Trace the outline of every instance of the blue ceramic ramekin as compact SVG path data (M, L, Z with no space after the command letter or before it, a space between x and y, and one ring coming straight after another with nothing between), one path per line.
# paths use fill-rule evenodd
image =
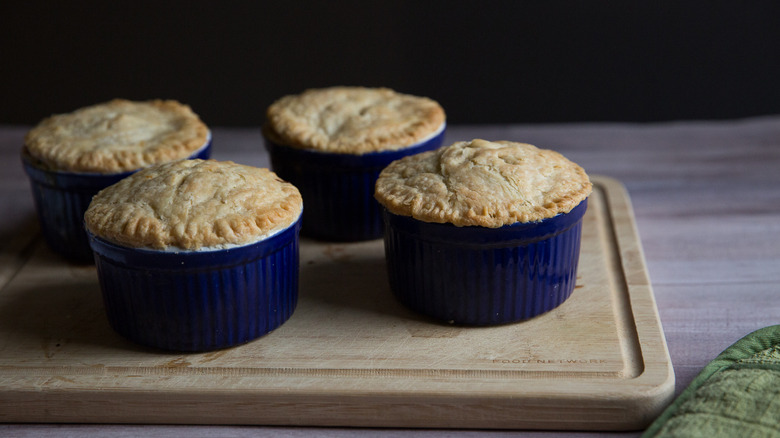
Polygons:
M29 178L41 231L45 241L54 252L75 263L92 263L93 257L83 224L84 214L93 196L103 189L134 173L135 171L110 174L67 172L48 169L28 154L25 147L22 152L22 161L24 169ZM205 144L188 158L209 158L211 151L211 135Z
M587 198L570 212L537 222L518 223L498 228L470 227L458 227L451 224L428 223L405 216L396 215L384 210L385 228L385 250L389 280L392 291L399 301L412 310L439 320L462 325L497 325L531 318L558 307L571 295L575 285L580 246L582 218L587 208Z
M380 171L391 162L406 156L435 149L441 146L446 127L442 126L441 130L426 141L398 150L369 153L360 155L354 154L331 153L295 148L277 144L265 134L265 144L270 156L272 170L281 178L295 185L301 193L305 207L303 218L302 234L316 239L331 241L361 241L381 238L383 233L382 209L374 197L374 187Z
M277 328L290 318L297 304L299 260L298 238L301 220L300 216L290 227L259 242L243 246L209 251L160 251L119 246L88 233L93 251L105 308L111 327L119 334L141 345L170 351L199 352L225 348L245 343L262 336Z

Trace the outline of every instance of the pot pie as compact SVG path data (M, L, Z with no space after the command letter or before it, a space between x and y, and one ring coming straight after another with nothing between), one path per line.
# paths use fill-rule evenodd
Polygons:
M196 352L216 350L246 343L272 331L289 319L297 306L298 294L300 217L302 209L301 197L296 188L266 169L212 160L181 160L148 167L103 190L95 196L85 216L90 245L93 250L105 310L111 327L119 334L139 344L166 350Z
M376 199L391 212L428 222L449 223L459 226L477 226L494 228L519 222L539 221L569 211L590 195L593 186L583 168L555 151L538 148L529 144L506 141L475 140L455 143L444 148L395 161L381 172L376 185Z
M435 101L428 98L399 93L387 88L375 88L338 86L328 88L307 90L300 94L285 96L270 105L267 111L268 128L279 143L292 147L335 153L362 154L381 151L401 149L425 140L442 129L445 122L445 110Z
M107 102L85 107L69 113L54 115L43 120L26 134L25 149L31 156L50 169L59 171L89 173L118 173L131 171L157 163L186 158L209 142L209 129L188 106L173 100L154 100L139 102L122 99L115 99Z
M173 248L191 250L249 244L267 237L295 222L303 209L300 193L293 185L281 180L271 170L238 164L229 161L201 160L177 160L146 168L99 192L93 199L85 214L85 223L88 231L99 237L123 246L156 249Z
M307 207L304 211L302 233L310 237L330 241L360 241L380 238L383 232L381 211L374 197L374 184L379 173L390 162L405 156L438 148L442 143L446 127L445 112L437 102L429 98L399 93L387 88L374 88L338 86L327 88L306 90L300 94L282 97L268 107L263 132L274 171L300 189Z
M391 290L398 300L413 311L448 323L468 325L493 325L511 323L541 315L561 305L574 291L579 256L582 222L593 186L584 170L558 153L523 143L475 139L397 160L384 169L377 180L375 196L384 209L385 231L384 239L388 278Z

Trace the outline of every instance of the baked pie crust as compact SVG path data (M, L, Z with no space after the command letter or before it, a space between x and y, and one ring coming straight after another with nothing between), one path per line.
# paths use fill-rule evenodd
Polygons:
M450 223L459 226L477 226L495 228L519 222L534 222L568 212L589 196L593 188L588 176L582 168L555 151L538 148L529 144L506 141L475 140L460 142L436 150L406 157L393 162L380 173L375 190L375 198L392 213L411 217L425 222Z
M302 201L299 191L291 184L281 180L268 169L243 165L228 161L202 160L180 160L148 167L99 192L93 199L85 215L86 227L92 234L122 246L158 249L217 249L233 245L244 245L259 241L293 224L302 213Z
M320 89L311 89L297 95L284 96L267 108L267 131L271 131L270 137L279 141L282 145L333 153L356 154L402 149L417 144L441 132L445 123L445 112L437 102L428 98L402 94L386 88L344 87L333 87Z
M138 102L121 99L111 101L82 108L70 113L54 115L43 120L26 134L25 147L31 156L52 170L88 173L117 173L131 171L154 164L188 157L207 143L210 134L208 128L188 106L172 100L155 100Z

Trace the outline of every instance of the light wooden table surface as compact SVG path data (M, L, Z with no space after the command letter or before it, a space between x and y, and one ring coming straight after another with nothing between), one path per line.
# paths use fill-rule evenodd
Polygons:
M701 368L731 344L756 329L780 323L780 186L780 115L741 120L676 122L646 124L602 123L581 124L450 126L445 143L476 138L522 141L559 151L592 173L619 179L628 189L676 376L677 394L688 385ZM429 436L507 437L512 436L551 437L601 436L600 432L553 432L294 428L223 426L64 425L0 424L0 436L209 436L232 437L271 436L380 437ZM5 245L35 217L28 181L20 166L19 152L27 127L0 126L0 245ZM269 166L258 128L213 128L214 158L259 166ZM639 436L637 431L609 436Z

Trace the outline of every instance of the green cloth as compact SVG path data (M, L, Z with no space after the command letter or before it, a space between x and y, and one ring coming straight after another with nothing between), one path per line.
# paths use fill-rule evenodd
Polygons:
M651 425L643 434L642 438L659 437L753 438L764 437L780 438L780 324L755 331L738 341L709 363L680 395Z

